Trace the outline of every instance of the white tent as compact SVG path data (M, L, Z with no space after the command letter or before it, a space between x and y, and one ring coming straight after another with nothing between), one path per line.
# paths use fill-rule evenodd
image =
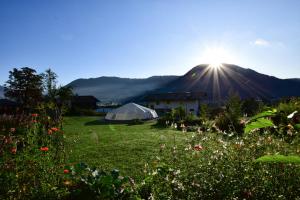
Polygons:
M129 103L122 106L107 113L107 114L105 117L106 120L110 120L123 121L138 119L142 120L153 119L158 117L156 111L134 103Z

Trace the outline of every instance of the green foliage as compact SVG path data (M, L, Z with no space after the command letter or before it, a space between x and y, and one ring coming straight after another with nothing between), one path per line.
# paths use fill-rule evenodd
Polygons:
M138 197L135 182L129 177L124 177L120 175L118 170L113 170L109 173L99 169L91 168L87 165L83 163L81 163L74 166L69 167L71 173L66 175L67 181L67 185L70 192L69 198L74 199L137 199Z
M297 131L300 131L300 124L295 124L294 127Z
M192 113L186 113L183 107L179 107L175 109L172 109L172 111L168 113L164 116L159 118L157 121L157 125L159 126L166 127L172 126L172 124L176 126L178 130L191 130L195 128L197 129L199 126L203 124L204 120L203 118L199 117L198 117Z
M1 130L0 137L0 180L1 184L0 195L0 199L24 199L47 198L55 198L66 195L66 190L62 188L58 188L61 180L61 165L65 162L64 139L63 131L57 128L51 119L46 116L35 114L29 116L15 117L12 116L4 122L10 122Z
M43 89L42 84L43 84L42 80L42 76L37 74L35 70L27 67L22 67L24 68L18 69L14 68L13 70L9 72L9 79L4 86L5 96L14 100L19 103L25 108L31 108L36 106L42 99L42 95Z
M208 114L208 105L206 104L201 104L200 107L200 118L203 120L207 120Z
M252 116L256 114L261 110L262 106L263 103L258 101L253 98L248 98L250 99L246 99L242 101L242 105L241 108L242 112L248 116Z
M216 125L221 131L232 132L239 134L241 134L243 131L243 123L241 123L240 119L242 114L241 113L241 101L239 96L237 95L231 95L228 99L226 103L225 110L223 113L219 114L215 120L215 123Z
M186 117L186 113L183 107L181 106L175 109L172 109L171 114L173 121L178 121L182 120Z
M247 124L245 128L245 133L248 133L252 131L253 130L263 128L270 127L274 126L273 122L271 120L263 118L258 118L252 121L252 122Z
M44 78L44 82L43 84L47 94L46 95L52 100L54 100L56 96L57 90L56 86L57 82L57 77L58 77L56 73L54 72L49 68L42 74L43 80Z
M232 121L236 121L240 118L242 114L241 110L241 106L242 106L240 97L236 94L232 94L228 99L226 103L226 113L230 120Z
M207 134L195 134L184 149L176 148L165 149L155 162L147 168L146 177L142 185L141 196L145 199L151 197L155 199L163 199L167 198L174 199L276 199L279 197L286 199L296 199L300 197L300 190L298 186L300 183L300 165L281 165L281 163L274 165L267 165L259 163L252 163L256 158L266 154L274 154L277 152L283 152L291 154L295 153L299 143L291 145L283 141L270 136L261 136L257 134L247 135L240 138L229 139L227 140L221 135L211 133ZM171 154L173 159L166 159L165 154Z
M46 94L44 98L44 104L40 105L39 109L46 112L53 120L57 122L57 123L62 121L62 116L68 112L70 107L69 104L71 100L71 99L74 95L73 94L72 88L70 86L58 87L56 86L57 82L57 77L58 77L55 72L54 73L51 69L47 69L42 75L44 80L44 87L46 90Z
M278 110L274 109L272 110L268 110L260 113L254 116L250 119L250 121L254 121L254 120L265 117L272 117L276 115L277 111Z
M266 163L278 163L295 164L300 164L300 157L298 156L292 156L276 155L267 155L263 156L255 160L255 162Z

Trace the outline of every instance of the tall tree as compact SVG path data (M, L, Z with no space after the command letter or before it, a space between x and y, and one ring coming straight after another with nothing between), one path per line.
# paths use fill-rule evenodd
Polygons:
M57 74L54 72L49 68L42 74L44 81L44 87L46 91L48 97L53 100L57 94L57 90L56 86L57 82Z
M5 96L9 98L14 100L22 105L26 108L27 107L31 108L36 106L38 102L42 101L43 85L42 75L37 74L35 70L28 67L24 67L20 69L18 69L14 68L13 70L9 72L9 79L4 86L4 88Z

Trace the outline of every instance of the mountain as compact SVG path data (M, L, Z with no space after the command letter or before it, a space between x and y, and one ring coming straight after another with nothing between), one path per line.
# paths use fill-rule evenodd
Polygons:
M79 79L75 80L67 85L73 87L73 92L79 95L93 95L101 101L107 102L111 101L118 102L123 102L134 97L146 93L144 92L152 91L159 88L168 83L178 78L177 76L153 76L148 78L142 79L136 79L113 77L108 77L102 76L104 77L85 79Z
M0 86L0 99L3 98L4 98L4 87L2 86Z
M241 98L246 98L250 97L266 99L272 99L287 96L300 96L300 79L280 79L275 77L262 74L250 69L246 69L233 64L223 64L219 67L212 67L206 64L200 65L193 68L184 75L172 81L161 88L158 89L154 92L194 92L199 91L206 92L209 100L215 101L223 100L232 93L238 93Z
M241 98L247 98L251 97L269 100L287 96L300 96L300 79L281 79L271 76L259 73L251 69L244 68L231 64L223 64L219 67L212 67L206 64L202 64L195 67L182 76L155 76L144 79L136 79L113 77L104 77L85 79L78 79L68 84L68 85L73 87L74 92L80 95L93 95L102 101L107 102L112 101L116 102L137 101L142 100L144 96L150 93L181 92L207 92L208 100L213 101L222 101L228 97L231 93L238 93Z

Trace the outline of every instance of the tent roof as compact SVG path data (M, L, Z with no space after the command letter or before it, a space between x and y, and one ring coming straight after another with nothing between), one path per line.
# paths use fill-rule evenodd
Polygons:
M112 120L124 120L143 119L151 119L156 118L158 117L156 111L143 106L133 103L128 103L118 108L113 110L106 115L105 119Z

